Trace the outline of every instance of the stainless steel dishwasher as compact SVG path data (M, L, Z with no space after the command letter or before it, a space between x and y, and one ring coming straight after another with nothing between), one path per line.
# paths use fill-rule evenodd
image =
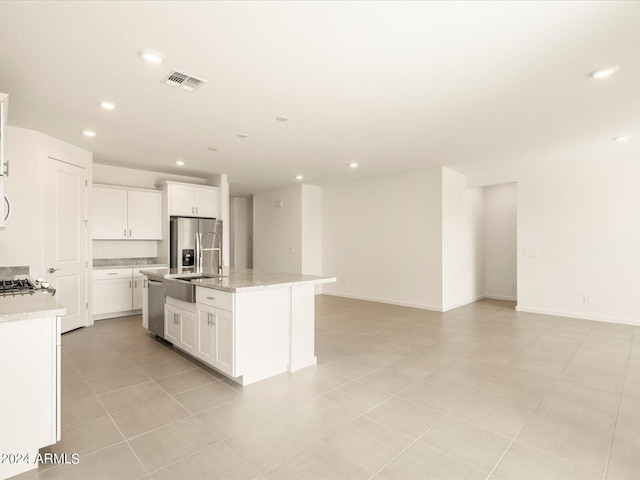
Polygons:
M149 279L148 282L148 303L147 307L148 315L148 322L149 330L157 336L164 339L164 312L165 296L163 282Z

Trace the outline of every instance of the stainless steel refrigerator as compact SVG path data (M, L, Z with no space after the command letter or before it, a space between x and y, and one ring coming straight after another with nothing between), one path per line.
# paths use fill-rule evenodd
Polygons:
M222 261L222 221L217 219L185 217L171 217L170 218L170 268L192 269L196 271L217 274L221 273Z

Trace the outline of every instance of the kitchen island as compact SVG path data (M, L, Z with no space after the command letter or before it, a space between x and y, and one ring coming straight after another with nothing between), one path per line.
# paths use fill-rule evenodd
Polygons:
M335 278L296 274L262 272L249 269L225 269L221 275L196 273L188 269L141 270L150 280L165 281L164 331L163 338L182 350L241 384L246 385L286 372L293 372L317 363L314 348L315 309L315 285L334 282ZM176 279L188 288L193 288L194 296L188 301L171 296L173 291L166 285Z

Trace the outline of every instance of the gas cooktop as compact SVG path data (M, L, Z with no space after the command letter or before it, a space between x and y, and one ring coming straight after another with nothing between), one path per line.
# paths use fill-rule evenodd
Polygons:
M0 280L0 296L17 295L33 294L36 290L36 286L28 279L15 279L11 280Z

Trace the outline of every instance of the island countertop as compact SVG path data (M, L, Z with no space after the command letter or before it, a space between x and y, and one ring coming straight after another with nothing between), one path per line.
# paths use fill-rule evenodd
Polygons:
M296 285L310 285L335 282L337 278L287 273L277 273L248 269L224 268L222 276L205 272L201 273L193 272L194 269L168 268L149 270L141 269L141 273L149 277L158 279L206 275L217 275L210 278L203 278L190 280L194 285L229 292L259 290L271 288L278 288Z
M8 295L0 298L0 323L64 315L67 310L57 302L52 295L44 291L37 291L32 294L20 295Z

